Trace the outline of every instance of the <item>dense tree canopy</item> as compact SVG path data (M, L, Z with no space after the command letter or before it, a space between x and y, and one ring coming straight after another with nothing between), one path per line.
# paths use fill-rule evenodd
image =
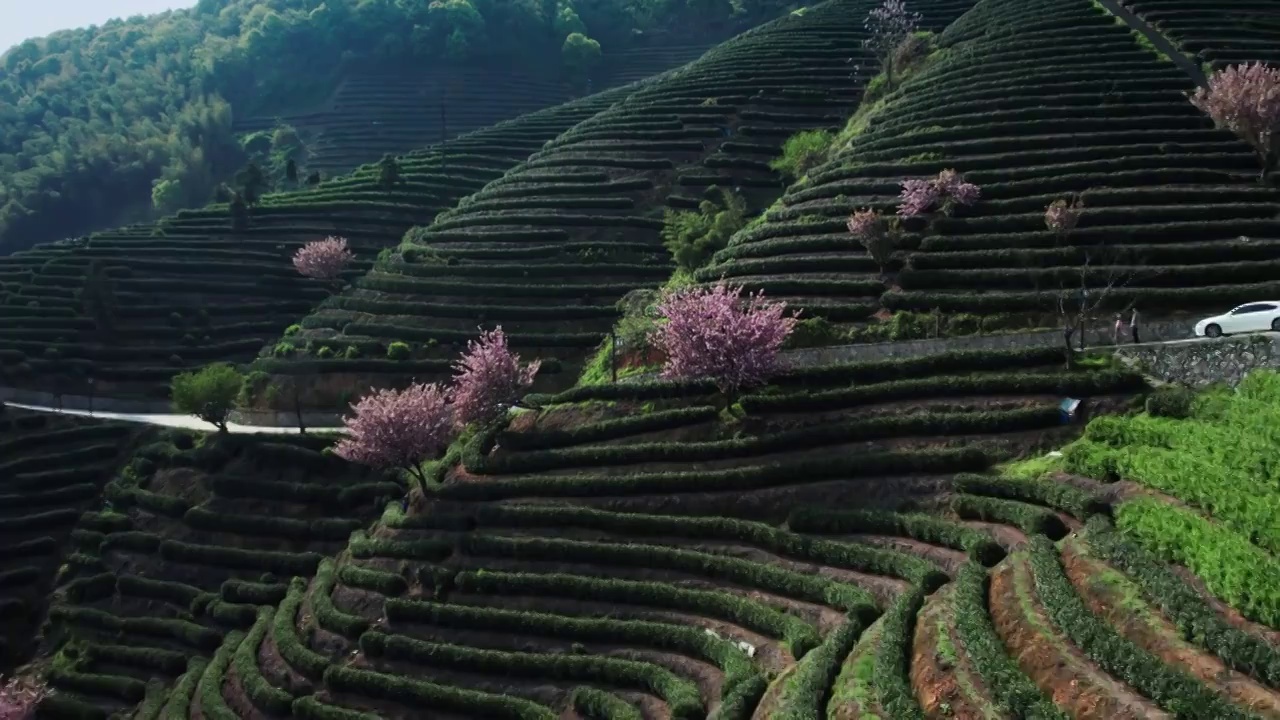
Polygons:
M246 153L231 131L233 117L283 111L310 98L323 97L337 72L358 64L466 62L560 58L567 37L577 32L607 48L624 44L633 33L672 25L688 17L706 18L706 3L698 0L217 0L202 0L192 9L121 20L26 41L0 56L0 253L118 223L144 219L152 205L164 211L207 202L216 186L244 165ZM743 0L758 5L724 4L725 14L757 14L778 0Z

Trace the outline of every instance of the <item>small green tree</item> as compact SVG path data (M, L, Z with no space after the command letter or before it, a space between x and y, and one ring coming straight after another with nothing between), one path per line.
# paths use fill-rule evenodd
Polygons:
M250 220L249 209L243 197L238 193L233 193L232 197L229 204L229 210L232 228L235 232L243 232L248 229Z
M695 270L705 263L716 251L726 247L730 238L746 224L748 210L744 199L732 193L719 188L719 202L709 199L701 201L698 211L666 211L661 236L665 245L680 268L687 271Z
M834 139L833 134L825 130L801 131L787 139L784 143L781 156L770 162L770 167L786 175L793 180L801 179L812 169L825 161Z
M562 58L567 71L574 82L585 82L592 71L600 61L602 56L600 43L580 32L572 32L566 38L562 47Z
M391 154L386 154L381 160L378 165L379 169L379 184L382 189L386 190L390 190L401 181L400 167L397 160Z
M233 366L226 363L214 363L195 372L183 373L174 377L171 383L171 397L174 408L181 413L193 415L216 426L222 434L228 432L227 419L241 393L246 378Z
M255 162L251 162L237 174L235 179L240 188L240 194L247 205L256 205L260 199L263 192L269 189L269 184L265 175L259 166Z

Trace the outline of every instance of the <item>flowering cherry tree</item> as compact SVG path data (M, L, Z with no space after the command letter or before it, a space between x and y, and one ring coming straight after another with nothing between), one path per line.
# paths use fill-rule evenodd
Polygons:
M491 331L482 332L478 340L469 341L467 352L454 366L455 372L453 398L455 424L461 427L473 423L488 423L498 418L512 406L532 383L540 367L540 361L536 360L522 367L518 355L509 349L506 336L500 326Z
M12 677L0 684L0 720L28 720L35 717L36 708L43 699L49 695L49 690L43 682L35 678L29 677Z
M1218 127L1228 129L1250 145L1258 156L1264 178L1275 160L1280 132L1280 68L1269 67L1260 62L1234 65L1213 73L1209 78L1207 86L1198 88L1190 97L1191 103L1210 117Z
M402 390L382 389L364 397L352 407L355 415L343 419L349 434L336 446L335 453L346 460L382 469L397 468L410 472L419 482L425 492L426 478L420 467L421 463L432 458L451 442L453 423L447 392L438 385L418 383Z
M912 217L924 214L936 206L942 214L950 214L956 205L972 206L981 196L980 188L975 184L964 181L963 176L952 169L947 169L940 172L937 177L930 179L913 178L902 181L898 214L902 217Z
M761 294L749 294L745 302L741 301L742 287L729 287L722 281L711 288L687 289L666 295L657 306L658 315L666 320L654 331L653 343L667 356L662 377L677 379L712 379L732 406L740 389L763 382L778 369L781 347L798 322L794 315L787 316L785 302L767 302Z
M849 231L867 251L871 258L875 261L882 272L886 270L896 243L897 237L900 233L900 226L896 220L891 222L882 216L878 211L871 209L862 209L850 216L847 225Z
M863 42L864 47L872 53L881 63L886 75L886 90L893 90L893 54L916 29L922 17L919 13L908 11L904 0L884 0L881 5L871 10L864 22L864 29L868 32L868 36Z
M306 277L323 280L336 280L355 257L348 249L346 238L331 236L324 239L308 243L298 250L293 257L293 263L298 272Z
M1075 229L1083 212L1083 200L1077 195L1070 200L1060 199L1056 200L1046 208L1044 219L1047 228L1058 235L1060 242L1065 240L1068 235Z

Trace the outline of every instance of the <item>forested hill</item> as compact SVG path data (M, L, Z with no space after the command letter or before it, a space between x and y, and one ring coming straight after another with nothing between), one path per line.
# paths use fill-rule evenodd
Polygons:
M777 0L367 0L202 0L192 9L121 20L26 41L0 56L0 254L110 226L144 219L154 212L203 205L248 159L231 126L236 117L287 115L319 104L347 71L387 66L432 68L498 63L511 67L539 68L558 81L580 80L600 58L625 50L635 37L672 28L741 26L785 9Z

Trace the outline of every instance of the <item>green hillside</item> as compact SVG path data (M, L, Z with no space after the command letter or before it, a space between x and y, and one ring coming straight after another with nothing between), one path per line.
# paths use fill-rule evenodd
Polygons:
M513 98L475 88L461 93L454 111L461 120L478 113L474 124L458 124L457 133L564 101L566 89L601 73L599 90L612 84L612 54L629 51L645 33L663 34L673 27L702 26L706 43L778 14L784 7L756 2L690 4L653 0L642 4L553 2L549 3L409 3L386 0L284 0L267 4L245 0L201 0L194 8L131 18L29 40L0 55L0 254L151 217L153 190L160 209L202 206L249 159L235 134L247 119L322 113L321 128L342 136L342 125L370 116L366 107L344 111L343 92L324 100L368 73L429 66L464 85L474 79L468 67L524 67L530 82ZM349 169L378 156L336 161L325 154L333 139L315 138L318 168ZM565 40L576 32L584 43L597 42L595 56L564 51ZM440 114L438 97L422 104L434 119ZM393 143L378 149L403 153L416 145ZM408 139L417 145L441 140L438 133ZM406 121L394 107L385 118L392 126Z
M1054 314L1062 289L1113 285L1101 310L1137 302L1151 316L1183 309L1222 310L1249 299L1276 294L1280 192L1257 181L1258 165L1249 147L1224 130L1217 130L1184 96L1193 86L1185 72L1135 43L1130 31L1097 6L1070 2L1053 8L988 5L947 29L941 42L963 49L938 59L848 129L848 144L789 191L757 227L740 234L698 275L704 279L723 277L788 298L831 320L855 320L883 310L898 311L1026 315L1029 323ZM978 205L907 227L894 270L881 280L874 264L844 227L850 212L867 206L894 213L901 179L936 175L952 167L983 189ZM1045 206L1077 194L1086 208L1076 229L1064 241L1044 226Z
M867 73L859 74L863 17L857 4L829 3L766 25L720 46L692 64L651 83L607 111L573 128L502 178L469 197L429 225L411 230L399 252L301 323L303 331L285 340L304 359L292 372L279 362L259 363L259 368L278 374L361 372L382 383L411 373L421 379L432 361L444 372L454 349L472 335L476 325L502 324L515 346L576 365L598 344L618 315L614 303L631 290L661 285L674 269L664 258L662 210L696 208L700 198L719 189L733 192L750 207L763 208L781 192L784 180L768 163L796 131L838 127L857 105ZM384 356L391 341L410 344L413 362L405 367L305 360L355 345L363 356ZM927 23L941 29L971 3L940 0L922 5ZM337 398L309 394L307 404L329 407Z
M449 380L460 353L480 330L501 325L523 360L543 362L527 393L393 471L341 460L329 428L277 435L195 432L3 407L0 423L0 673L41 679L51 689L35 716L57 720L629 720L1280 719L1280 482L1275 461L1280 372L1256 369L1235 387L1165 385L1110 348L1026 347L1025 338L995 334L966 351L944 336L908 349L872 343L936 312L933 333L1057 326L1082 281L1097 317L1137 304L1152 322L1271 295L1278 192L1245 143L1212 125L1189 101L1195 66L1252 50L1214 27L1268 28L1262 2L1247 13L1196 0L1127 3L1138 19L1110 15L1111 0L914 0L921 26L898 45L888 74L864 44L879 0L830 0L757 26L679 68L436 143L409 120L378 142L421 144L390 167L370 165L302 190L268 194L243 216L224 203L0 258L0 391L31 390L163 403L173 374L223 360L245 372L241 409L336 412L376 388ZM739 393L702 374L681 378L651 335L659 292L704 287L723 278L785 301L802 316L777 365ZM953 168L981 188L976 203L906 219L882 268L846 226L855 210L895 212L902 183ZM303 242L343 235L358 257L335 283L301 278L289 261ZM417 407L383 411L371 434L422 441L448 422ZM391 145L363 145L333 117L315 116L336 167ZM408 119L417 81L382 85L371 70L365 97ZM1181 346L1200 373L1243 343L1231 338ZM1046 207L1076 197L1084 210L1070 232L1049 232ZM1217 21L1193 24L1206 46L1159 19L1154 4ZM1252 337L1238 364L1264 364L1275 335ZM700 315L703 328L749 323L726 312Z

